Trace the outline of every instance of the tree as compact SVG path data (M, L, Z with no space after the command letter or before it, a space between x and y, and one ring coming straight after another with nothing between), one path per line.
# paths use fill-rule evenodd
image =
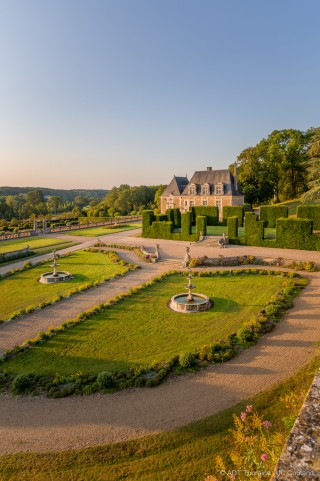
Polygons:
M168 186L164 185L160 185L156 191L155 194L154 198L154 202L159 213L161 212L161 196L166 188Z
M266 139L262 139L255 147L251 147L243 150L238 157L236 164L239 169L239 183L244 193L247 202L265 202L273 199L276 204L280 199L285 200L295 198L302 194L305 190L307 171L307 151L310 138L310 133L292 129L278 131L274 130Z
M26 195L26 201L23 207L23 211L24 211L26 215L30 215L34 213L37 214L45 214L47 211L45 200L43 193L40 189L36 189L36 190L28 192Z
M77 207L81 209L88 204L88 199L82 195L79 195L75 197L74 202L76 206Z
M308 156L307 166L308 172L308 183L307 181L308 191L302 196L302 200L305 202L309 201L320 200L320 128L309 128L310 142L309 147L307 152Z
M238 176L238 180L246 200L252 207L254 203L262 203L268 201L273 195L273 186L264 162L261 159L261 147L259 144L255 147L250 147L241 152L237 159L236 165L239 166Z
M287 129L279 131L275 130L269 135L267 139L262 141L262 144L265 149L264 160L271 176L274 188L274 203L279 202L279 196L281 195L282 200L286 200L296 198L304 192L307 172L307 154L308 142L310 137L309 133L293 129Z
M53 213L56 214L60 205L62 202L62 200L60 196L50 196L47 202L48 211Z

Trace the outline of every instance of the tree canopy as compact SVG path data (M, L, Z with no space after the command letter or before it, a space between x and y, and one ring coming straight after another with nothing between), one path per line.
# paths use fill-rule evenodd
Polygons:
M240 187L242 188L246 201L252 205L254 203L263 203L272 200L276 202L292 199L300 196L307 190L308 164L310 157L310 144L312 136L312 130L303 131L292 129L285 129L272 131L268 137L263 139L255 146L244 149L239 155L236 162L231 167L238 167L238 176Z

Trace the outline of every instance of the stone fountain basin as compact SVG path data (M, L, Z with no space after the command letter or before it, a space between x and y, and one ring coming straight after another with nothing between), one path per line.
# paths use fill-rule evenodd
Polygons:
M40 276L39 281L41 283L47 284L52 283L63 282L71 279L72 277L70 273L66 271L57 271L56 276L55 274L54 276L52 272L48 272L44 273Z
M187 301L188 293L182 293L176 295L171 298L169 305L170 309L171 309L177 312L186 313L194 313L203 311L208 309L212 307L213 303L206 295L197 293L192 293L193 301Z

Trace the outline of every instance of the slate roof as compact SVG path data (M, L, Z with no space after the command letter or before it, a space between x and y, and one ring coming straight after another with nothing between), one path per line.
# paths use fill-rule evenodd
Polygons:
M168 196L172 195L174 196L181 195L184 190L189 183L187 177L178 177L174 176L172 180L163 193L162 196Z
M169 196L189 195L189 187L192 183L196 185L196 195L201 195L201 186L205 184L209 184L209 195L214 195L214 187L221 182L224 186L224 195L242 196L243 194L239 186L235 186L234 178L229 169L217 170L210 170L208 169L203 171L195 171L195 172L189 182L187 177L178 177L174 176L172 180L163 193L162 196L166 197Z

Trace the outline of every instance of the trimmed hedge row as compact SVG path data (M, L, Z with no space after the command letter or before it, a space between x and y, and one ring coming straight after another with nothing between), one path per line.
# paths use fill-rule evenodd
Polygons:
M142 229L142 236L146 238L164 239L173 240L194 241L198 240L199 236L200 229L196 229L197 234L192 234L192 212L181 213L181 233L173 233L174 223L171 221L157 221L152 211L143 211L142 216L142 220L143 224ZM171 219L175 212L171 213L169 212L166 216L166 218L169 214ZM171 211L176 211L176 209L171 209ZM176 218L177 221L177 215Z
M29 251L19 252L15 253L17 254L11 254L10 256L6 255L8 253L1 253L0 256L0 264L12 262L15 260L24 258L29 257L35 255L35 252L31 250L27 250Z
M231 217L238 217L238 226L242 227L243 226L244 212L244 207L242 206L224 206L223 209L223 221L226 225L228 220Z
M309 250L320 250L320 234L312 234L312 220L306 219L299 219L291 218L277 219L276 226L276 239L270 240L264 239L264 221L257 221L256 215L252 213L246 213L245 220L245 245L270 247L290 249Z
M229 239L236 239L238 236L238 226L239 218L238 216L234 216L232 217L228 217L227 222L228 231L228 235Z
M207 225L210 226L218 225L218 221L219 215L218 207L214 206L197 206L193 207L190 207L190 211L192 214L192 221L195 226L196 222L196 218L199 216L206 216L207 218Z
M207 234L207 217L205 216L198 216L197 218L196 227L196 231L197 239L201 239L200 238L201 233L203 236Z
M191 212L181 213L181 238L185 240L187 240L192 233L192 214Z
M314 250L316 247L316 240L320 240L320 236L312 235L312 221L307 219L300 219L291 218L287 219L277 219L276 236L276 241L277 247L296 249ZM320 248L320 242L319 245Z
M287 309L293 306L292 300L309 281L295 273L267 270L245 269L231 271L197 272L198 277L207 277L248 274L271 275L280 275L287 280L279 292L271 298L265 308L260 311L257 316L251 318L236 332L231 334L224 339L202 346L197 352L185 352L166 361L155 363L146 368L131 368L127 371L104 372L96 374L84 374L79 372L69 375L57 374L53 376L39 376L35 374L19 374L15 377L5 370L0 371L0 385L3 390L11 392L16 395L31 392L35 394L45 393L52 398L64 397L72 394L87 395L97 392L106 393L129 387L152 387L161 383L170 373L179 374L198 368L208 363L217 363L224 362L235 356L242 350L247 348L256 343L260 336L271 331ZM56 334L72 327L111 307L122 300L159 281L178 272L172 271L116 297L105 304L101 304L79 315L73 320L67 321L57 328L51 328L47 333L39 332L37 337L5 353L2 358L2 363L20 353L51 338Z
M110 217L105 217L106 216L102 217L78 217L78 222L81 224L86 224L90 222L102 222L110 219Z
M261 206L260 209L260 220L265 222L266 227L272 228L276 227L276 223L277 219L282 218L287 218L288 216L288 207L284 205L275 205L273 206Z
M153 221L155 221L155 216L152 210L145 210L143 211L142 212L142 237L149 237L149 231Z
M309 219L313 221L313 229L316 230L320 230L320 205L299 205L297 208L297 218Z
M257 221L257 217L254 213L250 212L246 212L245 217L245 244L249 246L263 246L264 230L264 221Z
M175 229L176 228L180 228L181 226L181 213L179 208L171 208L173 209L168 209L166 210L166 214L168 218L167 220L172 222Z

